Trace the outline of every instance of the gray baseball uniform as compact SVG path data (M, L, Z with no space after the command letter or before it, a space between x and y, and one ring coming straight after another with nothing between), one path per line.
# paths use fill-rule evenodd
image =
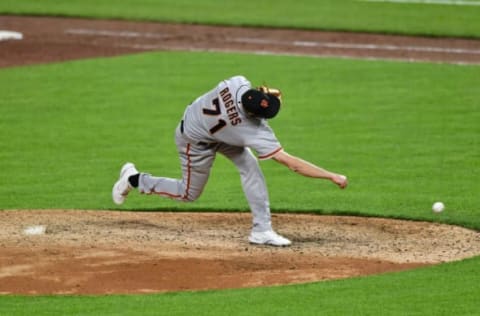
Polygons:
M251 84L244 76L236 76L221 82L213 89L198 98L188 106L181 121L176 130L175 137L177 147L180 157L183 175L183 179L174 179L162 177L157 177L141 172L138 188L140 192L150 194L154 193L166 197L183 201L194 201L200 196L206 183L217 152L221 153L233 162L239 170L242 186L253 215L253 231L261 232L271 229L271 222L269 200L266 184L258 162L250 149L254 150L257 154L259 159L268 159L281 150L281 146L265 119L256 118L247 114L241 105L241 97L243 93L252 88Z

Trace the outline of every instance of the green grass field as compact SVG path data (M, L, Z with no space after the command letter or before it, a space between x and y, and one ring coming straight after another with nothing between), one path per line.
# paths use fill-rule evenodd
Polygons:
M266 81L275 86L284 87L285 106L278 118L270 122L286 150L327 168L348 174L351 180L351 188L343 192L330 183L296 176L271 161L262 163L271 189L274 210L299 210L326 213L359 214L437 220L480 228L480 218L473 213L479 202L477 176L478 151L472 150L478 146L480 90L468 85L480 75L479 68L429 64L412 64L325 59L191 53L158 53L44 66L12 69L1 71L0 84L6 88L1 107L2 141L5 146L1 155L7 181L1 187L1 208L79 208L108 209L112 207L109 188L124 161L135 161L141 170L174 177L181 176L172 134L186 105L199 94L214 86L221 78L240 73L259 83ZM207 190L197 204L181 204L181 209L247 210L236 170L228 161L219 156ZM150 209L180 207L176 202L159 201L153 197L134 196L125 206L129 209ZM451 211L441 215L431 214L430 207L435 200L442 200ZM219 203L218 195L224 196L229 203ZM282 79L278 72L290 74ZM307 195L301 202L298 195Z
M267 83L282 89L285 103L281 113L271 124L286 150L325 167L349 175L350 187L342 192L329 182L303 178L270 161L260 163L268 181L272 207L275 212L294 211L328 214L393 217L455 224L479 230L480 97L477 83L480 76L480 67L436 64L349 60L328 58L253 56L242 54L180 53L164 52L0 70L0 161L2 168L0 187L0 209L116 209L110 198L111 187L123 162L134 161L141 170L172 177L181 176L172 133L187 103L223 78L237 74L245 75L254 83ZM122 296L0 296L0 315L383 315L480 315L480 256L472 259L399 273L291 286L235 290ZM245 2L223 1L107 1L4 0L0 2L0 13L64 15L242 25L264 25L398 33L480 37L480 7L410 4L368 3L353 1L279 1ZM132 195L119 210L248 211L237 173L230 162L219 156L206 189L200 200L192 204L181 204L151 196ZM433 214L430 209L435 200L442 200L448 208L442 214ZM248 14L254 6L266 14Z
M39 316L62 315L143 315L240 315L244 316L257 315L333 315L478 315L478 285L480 281L478 270L478 260L468 260L460 263L453 263L426 269L370 277L293 286L189 293L173 293L160 295L110 296L86 297L73 296L41 297L0 297L0 306L11 315L30 315L34 313Z
M200 1L184 0L141 0L76 0L68 1L46 0L1 0L0 5L0 13L72 16L103 18L114 18L178 22L260 26L289 27L315 29L378 32L440 36L480 37L480 6L386 3L367 2L354 0L305 0L300 2L291 0L237 1L204 0Z

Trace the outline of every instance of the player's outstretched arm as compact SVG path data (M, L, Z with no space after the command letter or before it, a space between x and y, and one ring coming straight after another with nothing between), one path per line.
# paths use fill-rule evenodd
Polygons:
M347 177L343 175L331 172L313 164L302 159L289 154L282 150L273 156L273 159L281 164L285 165L287 167L291 170L304 176L309 177L327 179L338 185L342 189L348 186L348 182Z

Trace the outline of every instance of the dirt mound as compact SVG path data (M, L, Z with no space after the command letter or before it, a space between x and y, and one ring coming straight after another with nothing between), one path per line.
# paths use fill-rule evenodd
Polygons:
M273 221L277 230L293 241L293 247L281 248L250 245L247 240L251 218L249 213L185 213L94 211L31 210L29 211L0 211L0 293L31 294L68 294L138 293L248 287L307 282L397 271L480 255L480 233L459 227L430 223L368 218L324 216L295 214L273 215Z

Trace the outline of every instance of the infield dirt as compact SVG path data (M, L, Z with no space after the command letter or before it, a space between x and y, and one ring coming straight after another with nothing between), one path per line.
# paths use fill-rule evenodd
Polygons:
M0 42L0 67L64 61L74 59L117 55L159 50L243 52L263 54L303 55L320 57L337 56L348 58L371 59L390 59L408 61L427 61L443 63L480 64L480 40L451 38L408 37L361 33L308 31L303 30L231 27L158 23L108 20L95 20L63 18L0 16L0 30L9 30L23 33L23 40Z

